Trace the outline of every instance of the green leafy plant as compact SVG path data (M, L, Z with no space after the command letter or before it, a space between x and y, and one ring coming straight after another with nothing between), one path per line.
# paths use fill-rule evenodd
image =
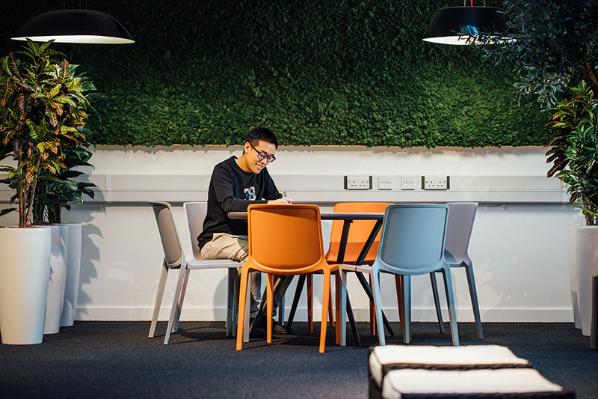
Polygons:
M569 88L579 83L582 79L587 81L594 93L598 95L598 25L596 21L598 14L598 2L594 0L566 0L562 1L544 0L505 0L502 5L508 27L508 33L485 32L481 34L478 40L482 45L483 54L497 65L504 64L510 66L515 79L515 87L520 95L536 97L544 111L548 111L567 93Z
M28 41L22 51L12 52L1 59L0 83L2 112L0 123L1 144L0 160L11 156L16 164L2 166L0 171L7 172L8 176L5 182L15 189L16 193L11 202L16 202L19 215L19 227L27 227L34 222L34 211L39 180L54 181L67 178L64 174L68 169L67 156L69 149L85 146L86 138L84 131L88 117L89 102L86 93L95 89L87 79L77 75L75 65L69 64L62 54L52 49L50 42L41 44ZM16 208L2 210L1 214L8 213Z
M553 163L547 173L548 177L557 176L568 185L572 203L580 203L588 224L595 224L596 210L596 129L595 112L598 93L598 25L595 20L598 15L598 0L568 0L556 2L549 0L522 1L518 0L505 0L503 4L509 30L505 35L498 35L494 32L485 32L476 40L485 57L498 65L509 65L516 80L515 87L519 95L535 97L541 105L541 109L549 114L548 126L552 128L553 135L548 143L547 163Z
M84 194L93 199L95 194L92 188L97 186L94 183L73 180L85 173L75 169L78 167L85 166L92 166L88 162L92 154L85 144L81 146L67 146L64 151L66 169L57 175L42 173L39 178L35 200L33 214L34 224L55 223L61 223L61 209L70 210L72 204L82 205Z
M555 132L551 143L553 147L549 162L554 158L555 166L548 172L557 176L567 185L567 189L570 194L570 203L580 205L585 216L587 225L598 225L598 100L586 82L582 81L579 85L570 90L570 96L557 103L552 110L549 124Z

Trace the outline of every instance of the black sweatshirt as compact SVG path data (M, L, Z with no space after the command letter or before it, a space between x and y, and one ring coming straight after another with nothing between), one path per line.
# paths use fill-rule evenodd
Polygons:
M202 232L198 237L199 246L202 247L211 240L214 233L226 233L234 235L247 235L247 220L232 220L227 217L227 212L240 211L247 211L247 207L251 204L265 203L269 200L278 199L282 197L265 167L258 175L249 172L245 172L236 164L236 157L232 157L216 165L211 176L208 194L207 214L204 223Z

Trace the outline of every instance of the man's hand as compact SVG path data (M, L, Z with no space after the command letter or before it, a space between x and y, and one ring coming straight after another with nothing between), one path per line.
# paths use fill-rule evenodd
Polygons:
M282 197L284 198L281 198L273 200L268 200L267 203L270 204L292 204L292 199L287 197Z

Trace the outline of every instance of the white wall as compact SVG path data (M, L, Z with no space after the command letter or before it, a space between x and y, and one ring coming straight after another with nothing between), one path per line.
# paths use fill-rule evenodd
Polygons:
M551 200L528 203L486 203L479 208L469 251L474 262L483 320L490 321L572 321L567 267L568 225L584 223L578 212L556 201ZM85 320L138 320L150 318L163 256L152 209L141 202L90 202L63 215L66 221L78 221L84 224L83 258L77 318ZM278 160L268 168L275 179L289 182L293 175L312 176L361 174L372 175L422 175L429 174L459 176L544 176L547 169L543 148L461 149L371 149L356 147L304 147L279 149L277 156ZM239 151L233 147L166 148L158 150L110 148L96 149L92 159L94 176L109 175L187 176L190 181L205 180L216 163ZM224 271L192 272L182 319L211 320L224 318L226 282ZM415 279L413 290L414 320L433 320L433 305L428 277ZM462 270L455 273L460 320L471 320L466 281ZM367 319L367 301L356 281L352 281L348 289L358 319ZM397 319L396 300L392 279L383 280L383 304L390 319ZM175 217L185 249L190 253L190 243L182 206L176 204ZM176 271L167 285L162 317L166 317L175 283ZM298 320L303 319L305 302L301 299ZM351 194L353 199L360 199L358 192ZM10 223L5 216L0 223ZM440 192L436 200L443 200Z

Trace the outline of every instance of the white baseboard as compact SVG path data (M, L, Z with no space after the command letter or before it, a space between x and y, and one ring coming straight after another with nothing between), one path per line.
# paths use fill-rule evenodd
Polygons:
M573 314L571 308L493 308L491 309L481 309L482 318L483 322L573 322ZM90 306L77 308L76 320L87 321L136 321L151 320L152 307L111 307ZM212 321L225 319L226 309L222 307L217 308L185 307L181 319L191 321ZM412 309L412 321L432 322L437 320L434 308L419 308ZM471 309L461 308L457 310L458 320L462 322L473 322L473 317ZM369 309L365 308L353 309L356 321L369 321ZM394 308L383 309L389 321L398 321L398 311ZM307 313L305 308L298 308L295 318L296 321L307 321ZM163 307L160 312L160 320L167 320L169 313L169 308ZM314 308L314 318L317 322L320 318L321 308ZM448 321L448 315L445 308L443 314L444 320ZM287 316L289 311L287 307Z

